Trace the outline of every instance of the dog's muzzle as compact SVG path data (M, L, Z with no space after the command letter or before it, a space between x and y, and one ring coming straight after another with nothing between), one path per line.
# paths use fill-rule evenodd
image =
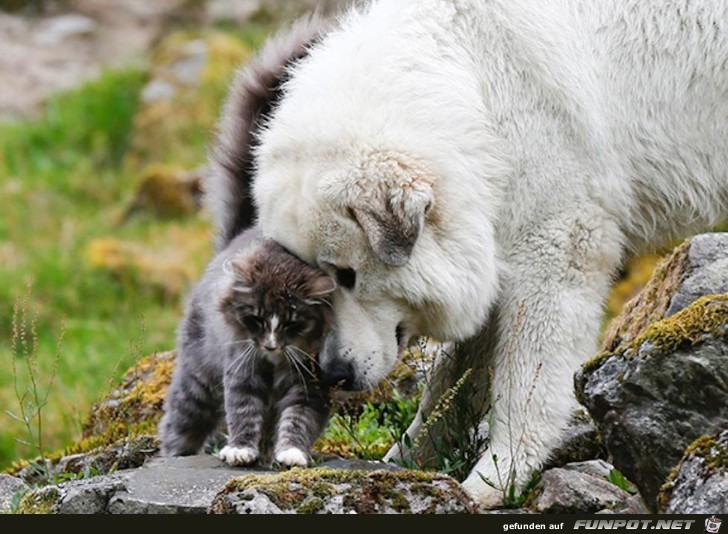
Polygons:
M356 381L355 373L353 365L349 362L339 359L332 359L327 366L322 368L322 374L321 381L325 386L335 388L341 388L342 390L351 391L359 389L355 387Z

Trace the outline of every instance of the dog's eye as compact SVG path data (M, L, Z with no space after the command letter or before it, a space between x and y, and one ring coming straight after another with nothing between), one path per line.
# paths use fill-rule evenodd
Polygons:
M335 273L335 277L338 285L343 288L351 290L355 288L356 282L356 273L353 269L349 268L343 269L336 269Z

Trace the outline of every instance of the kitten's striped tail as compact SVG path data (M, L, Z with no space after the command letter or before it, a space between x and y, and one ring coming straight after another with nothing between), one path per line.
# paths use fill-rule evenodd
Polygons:
M331 23L316 13L301 19L269 39L260 52L244 67L238 71L230 88L228 99L218 123L217 140L209 155L210 169L204 182L205 202L213 217L217 228L216 247L219 252L239 233L255 223L256 213L251 191L254 172L253 154L257 141L256 135L282 96L282 85L287 79L290 67L308 54L308 50L325 34Z

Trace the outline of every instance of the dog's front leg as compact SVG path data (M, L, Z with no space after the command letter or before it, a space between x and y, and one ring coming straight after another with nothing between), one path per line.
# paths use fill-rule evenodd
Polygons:
M612 272L620 260L620 235L597 216L555 217L546 223L531 225L532 231L522 237L508 252L508 269L495 317L498 338L492 355L493 379L491 394L490 446L465 481L464 486L471 496L486 507L501 506L513 490L517 496L535 471L541 467L559 441L560 435L576 403L573 391L573 375L583 361L594 354L602 315L602 306L610 284Z

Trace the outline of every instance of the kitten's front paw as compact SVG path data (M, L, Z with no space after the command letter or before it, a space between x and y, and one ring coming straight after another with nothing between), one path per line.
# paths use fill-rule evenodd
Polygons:
M240 466L252 464L258 459L259 454L257 449L245 446L243 447L237 447L228 445L221 449L218 455L220 459L221 459L231 466Z
M288 466L300 466L305 467L308 463L308 455L303 451L294 447L293 447L277 452L275 459L278 463Z

